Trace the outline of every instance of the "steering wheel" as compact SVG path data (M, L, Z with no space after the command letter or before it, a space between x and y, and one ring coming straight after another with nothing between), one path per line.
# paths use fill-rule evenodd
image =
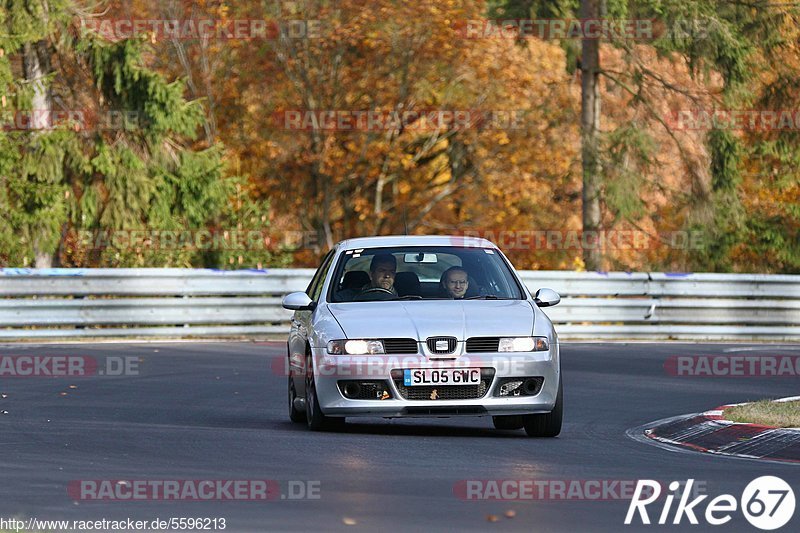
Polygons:
M391 291L382 287L372 287L363 291L354 297L352 301L363 301L386 300L390 298L394 298L395 294Z

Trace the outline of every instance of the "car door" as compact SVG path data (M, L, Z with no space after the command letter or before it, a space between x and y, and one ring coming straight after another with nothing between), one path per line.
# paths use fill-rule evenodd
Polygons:
M317 310L315 305L314 310L301 310L295 311L291 321L291 328L289 338L289 370L295 378L295 390L304 395L305 384L304 378L306 347L309 338L313 333L312 322L314 314ZM331 250L323 259L320 265L305 292L315 303L319 302L323 286L334 255L334 250Z

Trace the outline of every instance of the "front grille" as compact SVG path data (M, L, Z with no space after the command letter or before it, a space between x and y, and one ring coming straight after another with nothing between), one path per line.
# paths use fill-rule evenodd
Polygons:
M481 398L485 395L491 380L482 380L479 385L460 385L430 386L422 386L408 387L404 386L402 381L395 381L398 390L403 399L417 401L442 400L468 400ZM436 395L433 394L435 389Z
M391 338L389 339L383 339L384 346L386 354L418 354L418 345L416 340L408 338Z
M452 353L456 350L457 340L455 337L429 337L426 341L428 349L433 353L438 354L447 354ZM447 342L446 348L442 347L437 347L437 344L443 342Z
M472 385L455 385L405 386L402 377L393 380L402 399L416 401L445 400L465 400L478 399L485 396L492 382L494 375L494 369L487 368L482 370L481 380L480 384ZM436 395L432 398L434 390L436 391Z
M466 343L466 351L469 353L497 352L499 348L499 337L474 337L468 339Z

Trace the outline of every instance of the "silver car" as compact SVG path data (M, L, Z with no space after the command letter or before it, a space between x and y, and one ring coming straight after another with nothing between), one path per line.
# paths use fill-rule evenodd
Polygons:
M311 430L341 429L346 417L422 417L491 416L497 429L523 429L531 437L553 437L561 433L563 398L558 338L550 320L539 308L558 304L561 297L554 291L543 287L532 297L504 254L492 242L477 238L437 236L394 236L350 239L336 244L323 260L306 291L286 295L282 306L294 311L288 342L288 405L291 421L306 422Z

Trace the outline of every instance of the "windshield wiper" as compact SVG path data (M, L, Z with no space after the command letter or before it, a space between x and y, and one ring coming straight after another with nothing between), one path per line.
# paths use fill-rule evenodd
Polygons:
M502 298L495 295L478 295L476 296L475 296L464 298L466 300L482 299L491 300L503 300L512 299L510 298L506 298L504 297Z
M422 296L416 295L405 295L405 296L393 298L390 300L423 300Z

